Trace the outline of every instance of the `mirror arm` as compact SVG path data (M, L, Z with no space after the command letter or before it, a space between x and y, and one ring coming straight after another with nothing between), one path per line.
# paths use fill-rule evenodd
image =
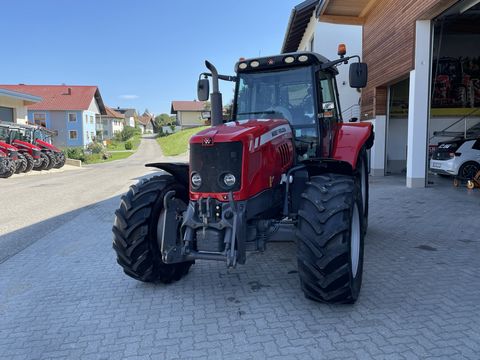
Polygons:
M226 81L236 82L237 81L237 77L235 76L231 76L218 74L218 79ZM201 73L199 77L200 79L203 75L205 77L203 78L212 77L212 74L210 73Z
M359 63L362 61L358 55L354 55L354 56L345 57L332 61L325 63L324 62L321 66L321 69L324 70L342 63L347 64L349 60L356 58L357 58Z

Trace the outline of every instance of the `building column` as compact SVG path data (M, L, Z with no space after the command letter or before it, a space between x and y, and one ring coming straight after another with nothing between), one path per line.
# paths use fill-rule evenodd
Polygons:
M374 144L371 150L370 157L370 175L375 176L385 176L385 171L386 131L386 115L377 115L375 119L372 122L374 126L374 131L375 135Z
M431 40L431 24L430 20L418 20L416 24L415 63L415 69L411 71L410 76L408 123L407 164L407 175L406 184L408 188L426 187L427 151L428 123L430 102Z

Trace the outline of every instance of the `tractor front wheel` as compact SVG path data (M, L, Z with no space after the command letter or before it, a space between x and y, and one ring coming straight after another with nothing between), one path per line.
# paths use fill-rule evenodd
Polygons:
M59 152L55 154L56 156L56 160L54 168L62 168L65 164L66 160L65 155L63 152Z
M17 166L14 160L12 160L9 158L0 158L0 178L8 178L12 176L15 173Z
M45 170L49 165L49 158L45 153L41 152L40 153L40 159L36 160L35 159L35 164L33 169L37 171Z
M27 168L28 165L27 160L23 154L19 153L18 154L18 159L16 162L16 169L15 173L18 174L24 172Z
M177 198L187 207L188 201L188 190L183 186L177 183L172 176L166 175L150 178L130 187L130 189L121 199L120 207L117 211L113 227L113 247L117 255L117 261L127 275L135 279L145 282L157 282L168 283L178 280L188 273L193 261L169 264L163 263L157 239L158 225L164 210L164 196L173 190ZM177 240L180 236L180 231L178 231ZM181 220L179 215L179 225Z
M298 267L302 288L306 297L312 300L329 303L354 303L358 298L362 281L364 240L362 195L358 181L352 177L338 174L326 174L312 177L306 186L299 208L299 218L297 231L298 243Z
M27 166L24 172L28 172L32 170L34 166L34 160L32 156L28 153L23 153L23 155L25 158L27 162Z
M53 168L55 166L56 162L55 156L52 152L48 151L45 152L45 153L49 160L48 164L45 168L45 170L49 170Z

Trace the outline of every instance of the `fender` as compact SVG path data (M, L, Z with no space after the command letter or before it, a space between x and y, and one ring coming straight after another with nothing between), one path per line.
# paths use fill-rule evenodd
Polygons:
M62 151L55 146L47 142L43 141L39 139L37 139L35 145L43 149L55 151L53 152L60 152Z
M333 159L349 163L355 170L359 154L363 147L367 149L372 148L374 138L373 125L368 122L362 122L358 123L338 123L333 144Z
M177 181L187 189L189 189L189 164L185 163L150 163L145 165L147 167L154 167L163 170L173 176L175 179Z

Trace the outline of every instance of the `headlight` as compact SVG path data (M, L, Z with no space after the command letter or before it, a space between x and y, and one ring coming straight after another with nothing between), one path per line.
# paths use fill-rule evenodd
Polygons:
M202 184L202 179L199 173L193 173L191 177L191 181L192 185L193 188L198 189Z
M224 175L223 180L224 184L228 187L231 187L235 185L236 181L236 179L234 175L230 173L228 173Z

